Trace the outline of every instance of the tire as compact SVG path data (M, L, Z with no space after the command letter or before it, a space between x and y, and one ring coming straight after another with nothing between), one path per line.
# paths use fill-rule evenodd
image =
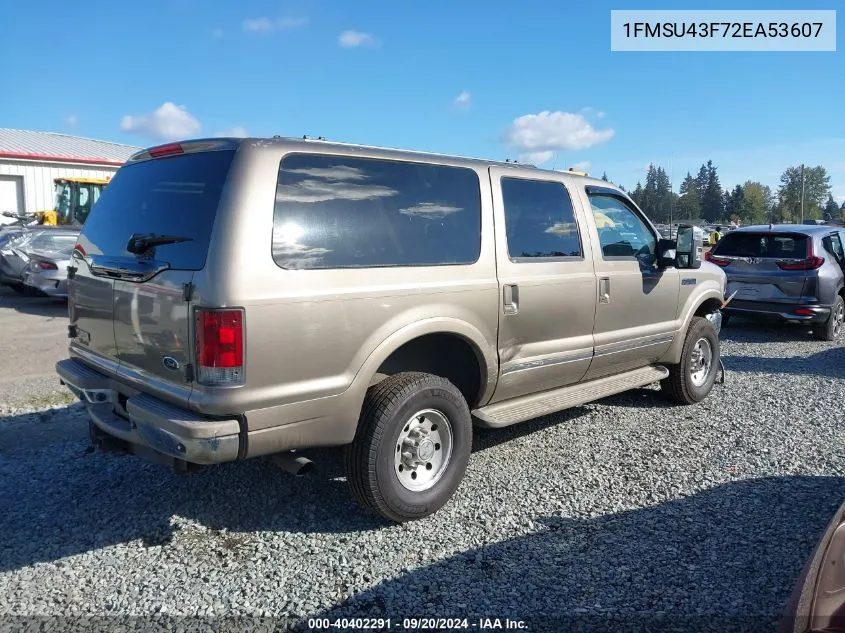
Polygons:
M680 404L689 405L702 401L710 392L714 384L718 370L720 354L719 340L710 321L702 317L693 317L686 334L682 349L681 360L678 364L668 366L669 376L661 382L661 387L671 399ZM705 368L697 360L697 354L707 352L708 348L710 359Z
M423 518L436 512L450 499L462 480L468 463L472 444L472 423L468 405L461 393L452 383L441 377L423 373L402 373L386 378L368 389L355 437L346 450L346 473L351 495L359 505L392 521L399 522Z
M825 341L836 341L840 336L845 326L845 301L841 295L837 295L829 317L826 322L819 324L813 326L812 330L814 338Z

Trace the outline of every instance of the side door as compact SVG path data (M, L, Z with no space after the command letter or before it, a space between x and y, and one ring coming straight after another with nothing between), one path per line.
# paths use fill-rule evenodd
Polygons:
M659 269L657 259L658 233L637 208L621 193L609 188L589 186L580 191L591 211L591 235L596 253L595 268L598 283L596 315L594 328L595 354L586 379L592 379L645 366L656 361L667 351L673 340L676 328L680 286L680 272L674 267Z
M499 326L498 343L500 363L500 377L491 403L577 382L586 374L593 354L593 326L596 298L596 283L591 247L584 228L585 215L578 212L571 193L563 181L548 173L531 175L501 167L490 167L490 175L493 194L499 297Z

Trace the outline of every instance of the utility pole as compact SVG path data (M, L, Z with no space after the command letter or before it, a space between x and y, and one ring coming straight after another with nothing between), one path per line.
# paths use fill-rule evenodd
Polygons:
M805 183L805 179L804 175L805 167L803 163L801 166L801 181L802 185L801 196L801 225L804 221L804 201Z

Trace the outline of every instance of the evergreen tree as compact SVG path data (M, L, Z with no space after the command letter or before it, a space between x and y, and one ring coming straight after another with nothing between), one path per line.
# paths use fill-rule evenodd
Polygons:
M706 166L702 166L702 170L706 173L706 183L701 197L702 203L702 214L705 219L710 222L717 222L723 217L724 212L722 192L716 168L709 159Z
M838 220L840 215L839 206L836 202L832 195L829 192L827 201L824 208L824 214L823 219L830 220Z
M693 221L700 218L701 204L699 188L696 179L688 172L680 187L680 196L678 202L678 206L677 219L687 221Z
M601 178L602 180L607 182L608 180L608 178L606 172L603 172L602 178Z
M815 219L821 219L823 205L830 193L830 177L823 166L805 167L803 177L804 218ZM778 192L779 196L782 219L786 221L800 221L801 213L802 179L801 166L791 166L781 175L781 185Z

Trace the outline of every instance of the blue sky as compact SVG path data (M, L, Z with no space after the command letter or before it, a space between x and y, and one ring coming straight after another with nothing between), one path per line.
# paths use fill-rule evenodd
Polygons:
M529 155L559 169L578 164L632 188L650 161L664 166L677 183L711 157L726 187L751 178L775 187L784 168L801 162L828 167L836 197L845 201L845 53L627 53L610 51L610 9L671 9L673 2L603 2L434 0L422 3L338 0L241 1L164 0L124 3L91 0L84 5L55 0L7 3L0 9L0 57L3 61L4 97L0 102L0 126L55 131L139 145L151 145L171 137L206 136L229 132L253 135L315 135L330 139L501 159ZM797 9L803 2L744 2L742 9ZM730 2L705 2L699 8L737 8ZM828 0L813 9L836 9L836 2Z

